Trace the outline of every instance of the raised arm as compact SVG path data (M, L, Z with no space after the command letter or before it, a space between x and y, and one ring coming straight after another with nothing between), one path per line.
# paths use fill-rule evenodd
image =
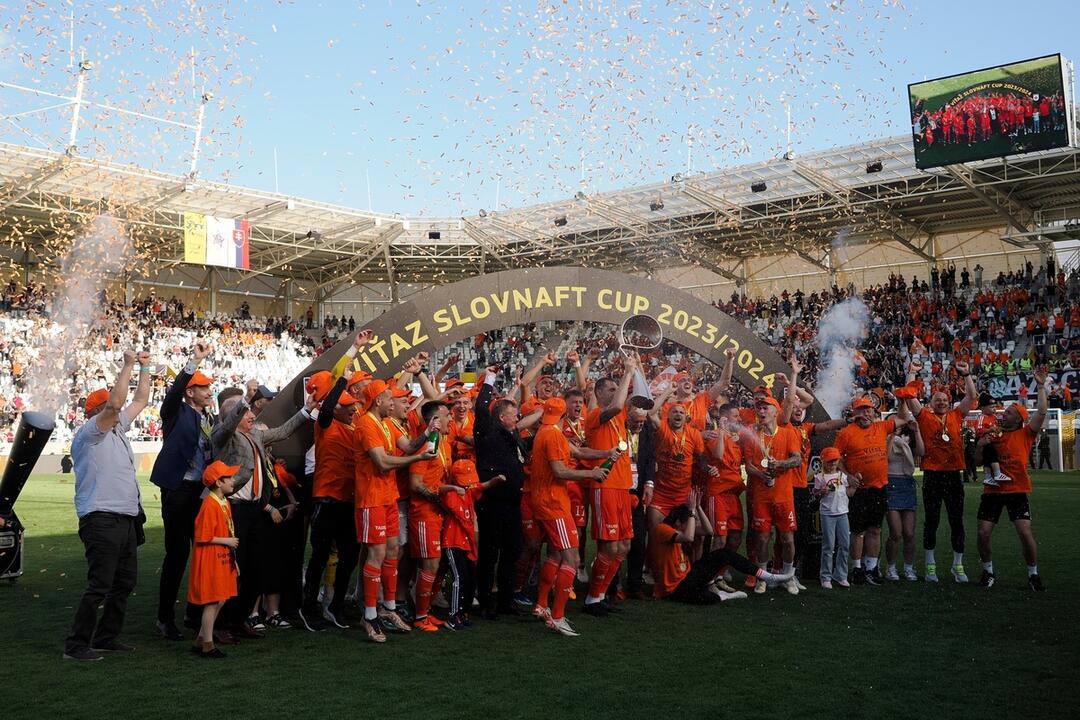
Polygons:
M184 393L188 382L197 370L200 364L212 350L212 344L199 340L194 345L191 357L186 365L174 379L162 402L160 410L160 416L163 421L167 420L176 415L184 400Z
M102 432L106 432L110 430L119 422L120 416L128 395L131 375L136 359L136 353L132 350L126 350L123 355L124 363L116 378L104 407L94 419L98 429Z
M334 409L346 387L347 382L345 377L339 377L323 401L317 416L317 422L319 426L324 429L329 428L332 423Z
M584 360L582 360L579 376L585 378L585 387L581 390L586 393L587 399L587 406L589 410L597 408L597 401L594 392L589 392L588 374L592 364L601 354L599 348L592 347L586 351Z
M957 410L963 415L967 415L973 408L977 406L978 392L968 365L965 361L957 361L954 366L959 374L965 378L965 395L958 405Z
M214 425L211 436L211 443L215 450L224 446L236 431L237 426L243 417L251 409L241 397L229 411Z
M1036 412L1031 418L1028 425L1031 430L1036 433L1040 431L1044 423L1048 408L1047 379L1048 375L1046 366L1041 366L1036 368L1033 374L1038 386L1038 395Z
M587 375L580 359L580 355L575 349L566 354L567 361L573 366L575 373L575 380L577 389L584 393L587 387Z
M146 407L148 403L150 394L150 353L143 351L137 354L137 361L139 365L139 376L134 398L127 408L126 411L129 422L134 420Z
M790 424L795 407L797 382L802 366L794 352L792 352L790 360L791 362L791 375L787 384L787 388L778 420L779 424L785 425ZM777 378L783 377L781 373L776 373Z
M435 385L438 385L446 375L450 369L456 366L460 361L460 354L456 353L453 353L448 356L446 360L436 373L435 372L434 381Z
M654 404L648 415L648 419L651 426L655 429L659 428L662 422L661 413L664 406L675 390L674 384L669 384L669 386L661 393L659 397L655 399Z
M634 373L639 366L639 359L635 351L625 359L623 375L620 379L616 393L612 400L611 404L603 408L600 413L599 421L602 426L621 412L626 404L630 385L633 380Z
M303 424L312 419L312 412L317 404L313 393L307 396L305 406L285 422L275 428L263 428L253 427L252 432L259 434L259 438L266 446L290 436Z
M365 329L360 331L354 339L353 344L348 348L343 356L338 360L333 369L333 378L348 377L349 373L348 371L358 351L368 343L373 336L373 331L369 329Z
M733 372L735 354L730 348L726 348L724 352L726 360L719 379L709 390L710 397L714 402L720 395L725 393L730 385Z
M493 392L496 375L493 365L485 369L480 388L474 408L474 425L473 429L474 441L486 434L489 430L492 422L489 409Z

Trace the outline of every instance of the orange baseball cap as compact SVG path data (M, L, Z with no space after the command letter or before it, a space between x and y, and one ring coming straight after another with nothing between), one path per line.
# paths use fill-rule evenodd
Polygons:
M101 388L90 393L85 400L84 413L88 415L102 405L107 402L110 392L107 388Z
M870 408L874 407L873 403L869 398L864 396L857 399L852 403L852 409Z
M350 375L346 385L347 388L364 381L372 379L372 376L368 373L361 370L357 370Z
M838 448L830 446L825 448L821 451L820 457L823 462L827 462L840 459L841 454Z
M687 372L679 372L674 375L672 382L680 382L684 380L692 380L691 375Z
M338 399L337 404L346 407L353 406L359 402L355 397L347 393L342 392Z
M331 371L319 371L310 376L307 380L307 384L305 390L310 393L314 393L316 400L321 402L329 392L333 384L333 377Z
M392 397L395 398L409 397L413 394L410 389L406 387L399 387L396 382L396 380L392 380L388 385L392 392Z
M212 378L198 370L196 371L189 380L186 386L187 387L212 386L213 382Z
M1029 419L1029 412L1026 406L1021 402L1016 402L1011 405L1012 408L1013 406L1021 417L1023 422L1027 423Z
M778 400L771 396L767 396L769 397L760 398L755 401L755 404L761 404L770 405L777 409L778 411L781 410L781 406Z
M381 395L389 389L388 385L384 380L375 379L363 389L363 402L362 406L365 411L369 410L377 397Z
M557 424L566 412L566 404L564 399L560 397L553 397L546 400L543 404L542 424Z
M230 466L219 460L213 462L205 468L202 478L203 484L208 487L214 485L220 478L233 476L240 470L240 466Z
M461 486L468 487L479 483L479 478L475 464L472 460L464 459L460 459L453 462L451 469L452 477Z
M458 377L452 377L446 381L444 387L444 391L448 391L454 388L459 387L464 388L464 382Z

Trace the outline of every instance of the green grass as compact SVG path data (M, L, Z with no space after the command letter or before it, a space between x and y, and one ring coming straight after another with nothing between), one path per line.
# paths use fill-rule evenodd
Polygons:
M139 586L130 603L125 639L138 647L135 653L85 665L61 662L62 643L84 583L85 568L73 510L71 476L32 477L16 507L28 529L26 573L16 584L0 583L5 707L12 717L87 718L134 714L154 718L213 716L251 717L278 713L341 716L374 713L380 718L633 718L774 717L1063 717L1072 714L1080 675L1080 636L1076 614L1080 559L1076 520L1080 513L1080 478L1046 473L1037 476L1032 503L1047 594L1035 595L1025 590L1025 570L1011 526L1003 521L994 537L999 584L989 592L973 586L909 584L826 592L814 587L794 598L780 591L722 607L685 607L666 602L627 603L624 615L598 620L570 611L582 638L559 638L534 621L479 622L468 632L390 637L385 647L368 644L358 630L313 634L284 630L228 650L229 659L211 664L188 655L186 643L167 643L153 634L157 568L161 554L161 529L155 488L143 485L148 516L148 542L141 551ZM977 577L973 527L978 488L968 489L968 572ZM948 565L947 528L939 537L940 565Z
M1035 92L1049 94L1062 91L1062 80L1056 56L1019 63L1005 67L1001 67L915 84L911 88L911 93L914 98L924 98L926 110L937 110L962 90L984 83L1003 81L1018 84Z

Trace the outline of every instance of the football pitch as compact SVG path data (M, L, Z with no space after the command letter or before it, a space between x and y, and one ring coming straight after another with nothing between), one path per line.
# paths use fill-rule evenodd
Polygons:
M779 590L722 606L686 607L663 601L627 602L621 615L594 620L572 605L569 615L582 637L563 639L530 618L504 618L462 631L389 636L384 647L369 643L358 628L314 634L293 630L270 631L266 639L226 648L228 659L210 663L190 655L187 642L170 643L157 637L153 626L162 538L156 488L143 481L148 541L140 551L139 585L130 602L124 639L138 649L87 665L61 661L62 644L85 583L85 567L72 504L73 476L33 476L16 506L27 530L25 574L15 583L0 582L5 714L20 718L175 717L246 717L533 718L892 717L1072 717L1080 678L1080 623L1076 611L1080 587L1080 476L1043 473L1036 475L1032 507L1046 594L1030 593L1015 534L1004 518L994 537L997 584L991 591L974 586L980 569L975 550L975 513L979 488L968 485L966 566L972 585L908 583L823 591L813 581L796 597ZM949 565L948 526L939 531L938 567Z

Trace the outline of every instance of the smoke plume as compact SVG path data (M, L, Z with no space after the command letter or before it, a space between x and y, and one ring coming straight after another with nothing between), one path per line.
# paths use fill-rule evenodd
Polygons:
M869 312L865 304L856 296L833 306L820 320L816 340L822 365L817 378L815 395L832 417L839 417L851 398L855 376L857 349L865 336L869 321Z
M102 292L109 278L118 275L131 255L131 242L120 223L115 218L100 216L92 221L86 231L76 237L71 247L60 263L60 284L52 309L52 318L57 326L43 338L38 358L30 365L27 389L29 407L54 415L67 399L69 378L77 363L76 350L84 346L88 336L103 315Z

